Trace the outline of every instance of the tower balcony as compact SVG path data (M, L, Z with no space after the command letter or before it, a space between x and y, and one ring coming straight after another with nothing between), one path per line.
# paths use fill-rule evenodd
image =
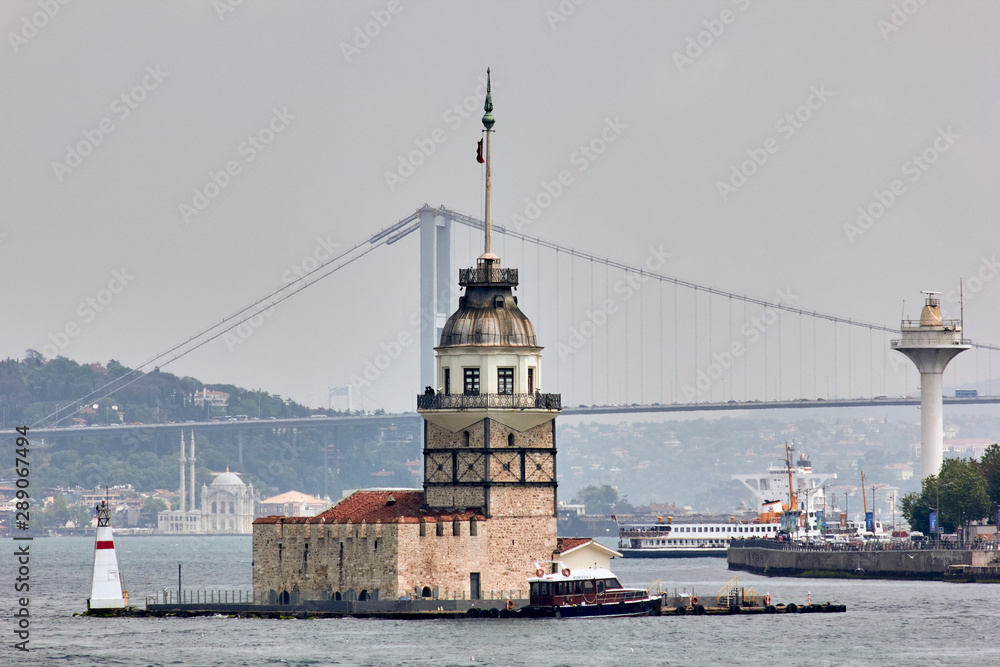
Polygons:
M518 286L518 268L500 268L485 264L479 267L459 270L459 283L462 287L477 286L493 286L514 287Z
M477 409L556 410L561 410L561 394L540 393L528 394L455 394L425 393L417 396L417 409L421 411L430 410L473 410Z

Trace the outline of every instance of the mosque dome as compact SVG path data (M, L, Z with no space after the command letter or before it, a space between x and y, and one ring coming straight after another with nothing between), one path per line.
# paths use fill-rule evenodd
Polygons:
M244 482L236 474L232 473L228 471L220 474L211 482L211 486L245 486Z

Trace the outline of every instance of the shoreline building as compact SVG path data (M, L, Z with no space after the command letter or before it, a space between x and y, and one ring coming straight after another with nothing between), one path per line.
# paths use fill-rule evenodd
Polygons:
M949 362L961 352L971 347L970 342L962 338L962 319L943 320L940 309L940 292L924 291L926 298L918 321L904 319L901 323L901 338L890 341L891 348L907 356L915 365L920 374L921 392L921 479L939 474L943 461L943 373Z
M518 269L504 268L491 248L491 171L492 97L488 80L484 119L486 150L485 243L475 267L458 271L463 292L456 310L443 326L436 352L435 384L417 396L417 408L424 420L423 489L380 489L355 491L315 517L270 516L253 522L253 583L255 594L285 605L307 599L386 599L410 595L478 599L484 591L503 591L507 597L524 597L528 578L557 552L556 416L561 408L561 396L541 393L541 353L532 324L519 308L512 290L518 286Z

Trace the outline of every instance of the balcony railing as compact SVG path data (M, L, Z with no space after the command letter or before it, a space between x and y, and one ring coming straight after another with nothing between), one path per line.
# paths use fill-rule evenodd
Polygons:
M518 286L518 269L512 268L468 268L470 269L459 269L459 283L461 286L478 285L491 285L514 286Z
M920 319L903 319L901 322L901 330L919 330L923 327L931 326L936 327L942 327L946 330L951 330L962 327L962 319L945 319L930 325L922 325Z
M422 394L417 396L417 410L442 410L485 409L496 408L561 410L561 394L536 393L534 394Z

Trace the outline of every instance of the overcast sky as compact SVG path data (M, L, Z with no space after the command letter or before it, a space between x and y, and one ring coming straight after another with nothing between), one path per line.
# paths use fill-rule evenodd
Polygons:
M0 7L5 44L0 49L0 180L3 184L0 260L5 311L0 347L3 355L20 358L28 348L85 362L115 359L134 367L282 285L293 272L336 246L343 251L427 202L481 216L482 168L475 162L485 69L492 67L495 110L494 212L507 225L563 173L563 189L523 230L527 233L637 266L649 260L652 248L669 253L661 272L771 301L788 289L799 307L887 325L898 325L903 299L916 317L922 288L944 291L946 317L959 315L947 294L966 278L966 335L1000 345L1000 232L998 226L999 6L994 2L748 2L389 2L27 2L4 0ZM245 336L220 338L165 368L173 373L267 390L317 406L326 402L327 387L347 384L400 333L418 334L409 322L418 307L417 236L376 251L281 304ZM421 388L414 344L363 389L367 407L406 411ZM531 307L536 289L555 291L554 281L528 285L526 266L519 293L553 364L560 338ZM549 365L546 389L592 402L564 359L557 387ZM505 265L519 265L523 249L499 242ZM457 267L471 264L480 246L455 250ZM581 322L582 297L573 296L565 321ZM725 334L699 353L725 349Z

